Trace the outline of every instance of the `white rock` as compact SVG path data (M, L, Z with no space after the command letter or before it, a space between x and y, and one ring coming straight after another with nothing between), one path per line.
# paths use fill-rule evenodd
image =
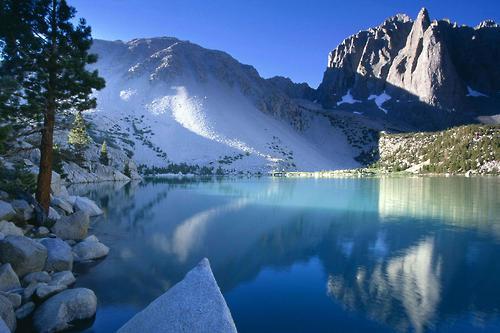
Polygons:
M98 259L107 256L109 252L109 248L105 245L98 241L97 237L93 236L89 236L83 241L73 246L74 260L78 262Z
M86 212L89 216L97 216L103 214L103 211L99 208L95 202L88 198L84 197L76 197L74 205L76 211L82 211Z
M61 217L59 213L52 207L49 207L49 211L48 216L49 220L53 220L53 221L61 219Z
M74 212L73 209L73 205L61 197L54 197L51 201L51 205L54 207L58 207L64 211L68 214L72 214Z
M216 282L206 257L179 282L137 314L116 332L121 333L152 332L162 333L189 332L207 333L211 332L226 333L236 333L237 331L229 309Z

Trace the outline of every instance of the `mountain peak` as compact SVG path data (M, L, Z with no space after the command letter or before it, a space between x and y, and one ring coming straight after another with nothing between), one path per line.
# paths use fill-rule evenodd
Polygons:
M464 121L459 119L461 115L470 122L470 109L477 113L493 112L495 103L494 98L480 100L467 97L468 87L475 89L484 95L493 96L500 90L499 67L496 60L500 55L500 30L495 22L490 20L482 22L475 30L469 27L452 24L447 20L439 20L432 24L427 8L422 8L414 21L407 20L402 15L398 20L394 17L387 19L385 24L362 31L346 39L330 52L328 64L323 80L318 90L317 99L327 108L346 107L343 101L345 96L349 96L358 101L367 101L363 110L370 109L382 115L387 114L417 126L426 126L432 122L438 127ZM383 107L370 102L381 96L391 96ZM363 104L358 102L355 108L360 109Z
M427 9L425 7L421 9L414 23L414 27L418 27L418 29L424 31L430 26L431 22L429 14Z

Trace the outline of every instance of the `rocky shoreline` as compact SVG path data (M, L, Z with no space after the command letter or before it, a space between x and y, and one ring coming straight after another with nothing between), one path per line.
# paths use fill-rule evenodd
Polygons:
M96 314L97 298L92 290L84 288L73 288L76 278L72 271L75 263L88 262L105 257L109 252L109 248L98 240L96 236L88 233L92 217L104 214L97 204L88 198L80 196L71 196L58 177L54 177L49 216L49 226L34 226L35 210L33 205L24 200L0 191L0 333L15 331L19 323L25 326L32 326L36 332L58 332L69 328L74 321L90 319Z
M423 173L418 170L390 171L386 169L378 168L359 168L357 169L334 170L328 171L293 171L271 172L270 175L274 177L303 178L355 178L368 177L391 176L418 176L422 177L427 176L439 176L443 177L458 176L472 177L470 176L484 176L489 177L500 176L497 174L480 174L469 171L462 173L429 173L431 172Z

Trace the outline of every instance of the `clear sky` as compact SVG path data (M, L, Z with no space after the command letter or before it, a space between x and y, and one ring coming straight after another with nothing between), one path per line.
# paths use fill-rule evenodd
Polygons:
M93 29L94 38L113 40L119 39L124 40L141 37L170 36L196 43L207 48L224 50L243 63L253 65L264 78L279 75L286 76L297 82L306 82L315 87L320 83L326 65L328 52L350 35L364 29L380 24L384 19L397 13L405 13L414 18L421 7L427 7L432 19L448 18L461 24L474 25L487 18L500 22L500 0L344 0L202 0L67 0L77 9L79 17L85 17Z

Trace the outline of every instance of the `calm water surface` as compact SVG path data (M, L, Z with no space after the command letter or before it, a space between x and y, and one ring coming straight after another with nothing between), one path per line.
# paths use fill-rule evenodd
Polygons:
M170 180L129 184L110 184L72 187L73 192L93 196L105 209L105 216L96 220L93 231L112 251L104 261L78 268L80 275L77 285L94 289L98 297L99 307L95 321L88 332L112 332L179 280L204 257L208 258L240 332L500 332L500 178L417 178L329 179L278 179Z

